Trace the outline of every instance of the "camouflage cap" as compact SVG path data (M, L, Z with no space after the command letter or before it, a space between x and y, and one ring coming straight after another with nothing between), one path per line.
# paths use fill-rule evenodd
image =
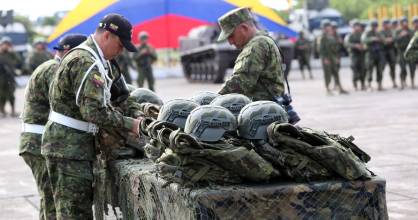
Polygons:
M254 19L253 18L252 14L249 8L245 7L241 7L230 11L225 14L218 19L219 26L220 26L222 31L221 32L218 38L218 41L222 41L228 38L233 32L235 28L236 27L240 24L246 21Z

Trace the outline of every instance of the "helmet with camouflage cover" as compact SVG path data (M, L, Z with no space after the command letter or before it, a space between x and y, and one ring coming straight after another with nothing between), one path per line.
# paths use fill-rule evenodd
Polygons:
M257 101L249 104L244 107L241 111L238 117L238 135L247 139L256 140L267 140L267 127L273 122L279 121L281 123L288 123L288 116L285 110L281 106L274 102L270 101Z
M194 101L200 105L209 105L213 99L221 95L218 94L213 92L206 91L204 92L200 92L195 95L190 99L193 101Z
M184 129L185 124L187 118L192 110L199 106L196 102L190 100L184 99L174 99L167 102L161 107L157 120L162 121L164 121L172 123L176 125L180 128Z
M129 91L131 93L138 88L131 84L126 83L128 84L126 84Z
M233 32L237 26L244 22L251 20L253 20L253 16L250 10L250 8L246 7L240 7L242 8L237 8L232 10L221 16L218 20L219 25L221 28L221 32L218 38L218 41L222 41L227 39Z
M162 106L163 102L158 96L156 93L148 89L144 88L138 88L131 92L130 95L137 103L151 103Z
M227 94L216 97L210 104L216 106L220 106L224 107L233 113L234 116L237 117L241 109L248 104L252 102L251 101L247 96L241 94L233 93L231 94Z
M219 106L205 105L207 106L200 106L193 110L188 117L186 122L185 129L185 133L189 134L195 137L200 141L211 142L219 141L221 139L225 132L236 132L237 124L235 116L227 109L223 107Z

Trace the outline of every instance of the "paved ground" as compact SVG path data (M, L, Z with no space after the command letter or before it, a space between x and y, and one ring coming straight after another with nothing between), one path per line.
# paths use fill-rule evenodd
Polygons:
M372 160L369 164L370 169L387 180L387 202L390 219L418 219L418 159L418 91L409 89L403 91L390 89L389 74L385 72L385 86L387 90L383 92L354 92L350 83L351 72L348 67L343 67L341 73L345 88L351 91L349 95L326 96L324 90L321 69L317 68L314 71L315 80L302 80L297 70L292 70L290 78L294 101L293 105L302 118L301 125L325 130L348 136L353 135L356 139L356 143L372 156ZM0 219L14 219L19 220L36 219L39 202L34 182L29 169L18 155L17 149L19 138L20 124L18 119L10 118L0 119ZM205 84L189 84L183 78L159 79L156 88L159 95L165 100L176 98L187 98L200 91L217 91L221 85ZM22 108L23 89L17 91L18 108L20 112Z

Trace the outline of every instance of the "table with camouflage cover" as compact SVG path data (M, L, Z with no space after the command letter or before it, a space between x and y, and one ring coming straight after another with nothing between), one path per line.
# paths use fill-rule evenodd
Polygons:
M216 186L185 188L173 183L169 183L158 177L154 163L147 160L119 160L111 163L109 171L111 179L109 183L109 194L112 198L112 203L119 207L123 214L123 219L388 219L385 190L386 181L378 177L365 181L326 181L306 183L298 183L282 182L255 184L245 184L225 186Z

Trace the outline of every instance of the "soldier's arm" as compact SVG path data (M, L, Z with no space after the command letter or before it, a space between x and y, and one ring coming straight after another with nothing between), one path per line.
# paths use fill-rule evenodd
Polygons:
M100 127L104 127L117 128L129 130L134 130L135 122L133 118L123 116L121 113L105 105L104 96L104 80L98 71L96 66L87 76L82 86L78 97L79 101L80 112L83 118L83 120L94 123ZM78 73L75 81L74 88L74 94L77 95L78 89L83 77L87 70L91 66L91 62L81 61L83 62L77 62L78 66L74 66L71 70L72 73Z
M409 61L413 61L418 62L418 31L416 31L414 36L410 41L407 48L406 49L404 55L405 59Z
M240 93L245 95L249 95L253 89L257 82L259 77L261 74L265 65L264 64L267 59L265 55L267 54L271 54L272 50L264 40L260 40L247 47L241 52L236 61L234 67L232 77L226 81L222 88L218 93L221 94L236 93Z

